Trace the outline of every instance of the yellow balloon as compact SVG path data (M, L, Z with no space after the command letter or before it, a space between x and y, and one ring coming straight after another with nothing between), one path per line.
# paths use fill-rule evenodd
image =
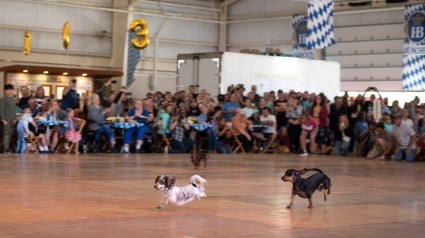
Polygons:
M130 40L133 46L134 47L138 49L143 49L149 45L150 41L148 33L148 28L147 23L145 20L141 19L135 19L137 20L133 20L130 26L129 30L132 32L136 32L136 36Z
M24 36L23 52L25 55L29 55L31 50L31 32L28 30L26 30Z
M67 49L68 49L70 42L70 24L67 20L67 23L66 21L63 27L62 34L62 43L64 48Z

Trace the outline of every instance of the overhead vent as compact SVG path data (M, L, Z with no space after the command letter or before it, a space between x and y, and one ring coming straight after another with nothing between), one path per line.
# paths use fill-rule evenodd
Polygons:
M390 4L393 3L404 3L409 1L407 0L385 0L385 2Z
M352 7L358 7L369 6L373 3L372 2L371 0L361 0L357 1L352 1L348 2L348 5Z

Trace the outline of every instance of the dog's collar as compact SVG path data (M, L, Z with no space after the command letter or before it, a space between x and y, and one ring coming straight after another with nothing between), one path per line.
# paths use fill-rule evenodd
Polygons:
M197 184L196 183L192 183L190 184L194 187L197 187Z

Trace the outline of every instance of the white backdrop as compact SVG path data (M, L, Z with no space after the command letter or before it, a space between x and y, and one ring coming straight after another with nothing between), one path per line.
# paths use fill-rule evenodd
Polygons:
M318 93L323 92L329 99L333 100L333 97L339 94L340 90L340 64L335 62L301 59L296 58L245 54L225 52L222 58L221 83L221 93L225 93L229 85L243 83L246 89L249 90L251 85L257 85L258 92L262 96L262 92L281 89L286 92L290 90L301 91L306 91Z

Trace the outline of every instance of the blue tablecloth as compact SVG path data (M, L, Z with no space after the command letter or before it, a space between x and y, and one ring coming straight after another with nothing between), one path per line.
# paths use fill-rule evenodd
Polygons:
M111 123L111 125L113 128L127 129L135 127L141 127L145 125L144 123L140 123L124 122L115 122Z
M35 122L39 125L52 126L58 126L69 127L69 123L68 121L52 120L38 120Z
M191 124L191 127L197 131L200 131L201 132L207 129L212 127L212 125L210 124Z

